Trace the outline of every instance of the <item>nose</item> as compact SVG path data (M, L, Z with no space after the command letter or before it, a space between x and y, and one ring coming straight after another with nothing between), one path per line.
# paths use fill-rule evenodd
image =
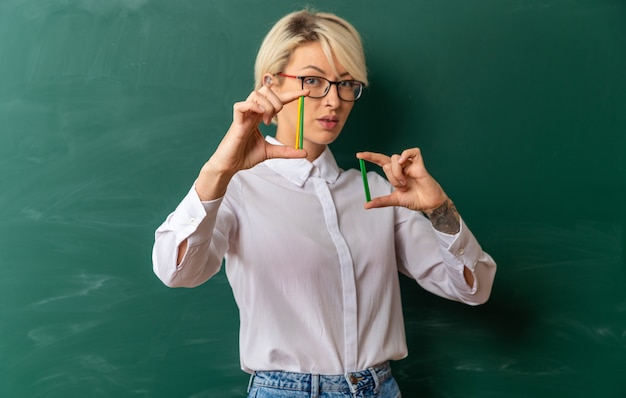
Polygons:
M338 88L338 83L332 83L330 88L328 92L324 98L325 102L324 105L333 109L338 107L341 102L338 91L339 87Z

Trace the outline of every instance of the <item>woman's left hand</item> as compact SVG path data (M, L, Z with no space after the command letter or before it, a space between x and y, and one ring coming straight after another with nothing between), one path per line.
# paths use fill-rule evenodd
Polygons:
M365 204L366 209L390 206L402 206L414 210L429 213L443 204L449 198L435 179L429 174L424 165L423 159L419 148L412 148L403 151L400 155L395 154L391 156L372 152L357 152L357 158L376 164L382 168L388 180L395 189L390 195L374 198Z

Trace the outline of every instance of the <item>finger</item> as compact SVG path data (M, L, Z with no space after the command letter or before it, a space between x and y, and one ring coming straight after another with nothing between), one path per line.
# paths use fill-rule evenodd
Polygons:
M243 116L247 113L253 113L258 114L260 122L260 117L265 113L265 109L257 103L248 101L244 101L242 102L238 102L233 105L234 114L234 118L241 121Z
M390 161L389 157L383 154L372 152L357 152L356 157L375 164L381 167L382 167Z
M266 153L268 158L304 158L307 156L307 152L302 149L296 149L290 146L276 145L266 143Z
M263 121L267 125L271 124L273 117L283 109L283 103L276 93L272 91L269 87L264 86L258 90L258 94L262 96L269 101L271 105L271 109L264 113Z
M309 94L309 90L300 90L277 94L264 85L262 88L254 92L249 97L249 99L258 103L266 110L263 114L263 119L265 124L269 125L276 114L281 111L284 105L302 96L305 96Z
M402 186L406 185L406 180L405 178L403 165L399 162L401 158L400 155L395 154L391 156L390 167L390 171L392 175L394 180L398 183L393 186Z
M264 93L260 91L253 91L247 99L247 102L255 103L260 106L263 110L263 119L267 125L277 112L278 113L282 108L282 103L276 98L272 102L272 97L275 97L275 95L269 95L269 97L267 92Z
M412 161L416 159L422 161L421 158L421 150L418 148L412 148L410 149L404 150L400 156L399 162L402 164L406 163L408 161Z
M365 203L364 208L367 209L380 208L385 207L394 206L398 205L397 200L391 195L386 195L388 196L383 196L374 198L370 201Z
M310 92L310 90L300 90L296 91L293 91L281 93L277 94L282 104L286 104L291 102L302 96L308 96Z
M390 184L395 188L402 187L402 184L398 179L394 173L392 169L392 163L390 162L385 164L382 168L385 175Z

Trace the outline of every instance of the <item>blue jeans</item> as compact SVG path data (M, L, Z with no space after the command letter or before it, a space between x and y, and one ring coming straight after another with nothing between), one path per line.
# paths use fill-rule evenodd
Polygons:
M255 372L251 377L248 392L248 398L401 398L398 385L393 377L388 362L360 372L348 373L344 375L320 375L275 371L265 371Z

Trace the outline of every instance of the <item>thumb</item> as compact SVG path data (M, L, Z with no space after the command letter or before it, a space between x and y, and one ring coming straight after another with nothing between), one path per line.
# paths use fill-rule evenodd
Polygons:
M389 194L391 195L382 196L373 198L371 201L365 203L364 208L367 209L379 208L384 207L393 206L397 205L397 201L394 199L393 195Z
M306 150L300 149L296 149L292 147L280 145L274 145L267 143L266 146L266 153L268 159L275 158L306 158L307 154Z

